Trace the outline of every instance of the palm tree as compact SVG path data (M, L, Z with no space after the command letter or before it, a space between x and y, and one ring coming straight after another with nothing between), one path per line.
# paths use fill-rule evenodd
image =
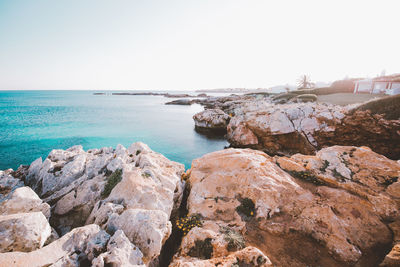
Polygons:
M302 75L297 81L298 89L305 88L312 88L314 87L314 83L311 82L310 76L306 75Z

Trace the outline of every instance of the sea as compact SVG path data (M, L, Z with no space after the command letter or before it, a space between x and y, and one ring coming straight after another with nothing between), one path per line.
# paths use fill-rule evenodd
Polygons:
M194 129L193 115L203 110L202 106L196 104L191 106L165 105L166 102L174 100L163 96L147 96L113 95L111 93L124 91L73 91L49 90L15 91L0 91L0 170L11 168L16 169L20 164L27 165L39 157L46 158L52 149L66 149L75 145L82 145L85 150L93 148L112 147L121 144L128 148L130 144L139 141L145 143L153 150L162 154L171 160L185 164L185 168L190 168L192 160L198 158L207 153L223 149L228 144L223 137L211 137L197 133ZM184 92L180 91L168 93L180 93L199 94L194 92ZM104 92L106 95L94 95L95 92ZM215 93L211 95L225 95Z

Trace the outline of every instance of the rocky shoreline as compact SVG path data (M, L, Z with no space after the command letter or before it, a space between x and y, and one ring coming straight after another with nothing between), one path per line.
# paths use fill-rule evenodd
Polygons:
M142 143L135 143L127 148L121 145L84 151L80 145L64 150L54 149L44 160L39 158L27 166L0 171L0 266L261 266L400 266L400 260L400 155L399 147L400 121L387 119L382 115L350 106L344 107L314 103L287 103L277 105L273 98L266 95L246 95L215 98L209 97L199 100L206 110L194 116L196 130L223 133L234 148L213 152L193 161L190 169L185 172L184 165L169 160Z

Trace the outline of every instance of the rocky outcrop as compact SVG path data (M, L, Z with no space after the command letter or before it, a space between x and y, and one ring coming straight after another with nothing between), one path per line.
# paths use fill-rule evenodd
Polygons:
M241 112L232 118L227 128L227 138L233 147L248 147L262 150L270 154L276 154L291 155L296 153L313 154L318 150L326 146L341 145L369 146L376 152L393 159L400 159L400 120L385 120L382 115L373 115L368 111L358 111L352 112L348 107L344 107L322 104L291 104L279 105L267 104L256 110L242 107Z
M297 154L291 157L270 157L262 152L246 149L229 149L208 154L199 159L193 161L192 167L187 174L191 191L187 203L189 214L202 218L202 225L193 227L183 239L180 249L171 266L211 266L210 261L216 264L230 258L245 249L257 252L254 257L243 259L236 256L236 261L242 261L247 264L253 259L253 266L262 266L271 263L276 266L375 266L380 263L393 245L394 239L389 223L399 221L399 197L396 190L400 171L400 164L365 148L336 146L319 151L315 156L310 156Z
M49 245L40 250L64 241L58 241L57 233L53 233L45 217L49 217L52 225L63 238L75 231L78 227L95 223L100 232L106 230L111 234L118 235L107 244L108 237L97 256L102 253L100 258L90 257L80 254L83 250L79 248L80 253L69 251L60 253L65 255L51 263L56 266L77 265L84 257L97 266L103 266L111 263L129 266L157 261L163 245L171 234L171 224L170 219L176 216L182 197L184 186L181 176L184 172L184 165L169 160L162 155L153 151L144 143L134 143L128 149L120 145L115 149L110 148L94 149L85 152L80 145L66 150L53 150L45 160L38 159L31 164L21 176L21 180L14 178L12 170L1 174L5 177L1 181L8 193L0 204L0 212L14 215L3 215L5 223L1 223L6 244L0 244L4 251L29 251L41 248L46 240ZM21 249L18 244L29 241L10 241L10 236L28 232L29 228L37 237L38 241L27 249ZM38 224L47 226L45 230L26 223L25 217L40 215L44 218L32 218ZM17 187L23 185L22 180L29 185L42 197L43 201L28 187ZM15 215L24 222L15 222ZM19 225L29 227L24 231ZM14 216L12 221L7 216ZM50 217L50 207L53 212ZM81 230L83 236L86 230ZM83 237L79 242L85 242ZM18 223L18 228L14 227Z
M190 105L194 103L194 101L190 99L180 99L171 101L165 103L165 105Z
M224 133L226 132L226 128L229 122L230 118L230 116L221 110L219 109L208 109L194 115L193 118L195 122L195 129L198 131L204 131L216 133Z
M59 239L40 249L27 253L16 252L0 253L0 265L3 266L82 266L89 266L92 261L99 262L98 266L101 266L101 260L96 258L98 255L104 258L102 253L107 251L106 247L110 237L105 231L101 230L99 226L91 224L83 227L77 228L68 233ZM135 253L124 248L124 252L119 253L119 258L124 259L125 254ZM141 263L140 259L138 259L137 264ZM115 258L113 262L117 261Z
M93 222L104 225L107 221L110 210L103 214L105 208L111 205L119 205L118 213L121 213L128 208L157 209L164 211L167 224L175 204L179 205L178 200L182 190L182 183L179 178L184 169L183 165L169 161L163 156L150 150L145 144L135 143L128 148L118 145L115 150L111 148L93 149L86 152L79 145L66 150L53 150L45 160L38 159L30 165L25 181L55 210L50 222L57 227L59 233L64 234L74 228ZM152 207L147 207L147 203L151 203ZM87 219L92 212L91 219ZM96 210L92 211L96 204ZM121 185L117 184L121 180Z

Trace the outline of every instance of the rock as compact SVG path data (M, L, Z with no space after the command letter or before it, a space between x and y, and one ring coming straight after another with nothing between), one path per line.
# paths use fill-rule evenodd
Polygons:
M43 213L48 220L50 216L50 206L46 203L44 203L30 187L20 187L10 194L9 198L4 201L0 203L0 214L13 214L20 213L39 212Z
M121 214L123 210L132 207L159 209L166 213L168 219L179 206L182 197L183 187L181 180L181 175L184 171L184 165L170 161L159 153L155 153L146 145L142 143L134 143L128 149L119 144L115 149L110 148L94 149L85 152L80 145L66 150L53 150L45 160L38 159L31 164L25 178L26 182L51 206L54 211L51 218L52 225L56 226L56 230L63 235L74 228L95 222L103 226L107 223L108 218L113 213ZM125 188L118 186L118 175L120 177ZM113 205L121 205L116 208L109 208ZM94 214L89 219L90 213Z
M16 251L29 252L41 248L51 233L51 229L49 224L42 212L33 212L29 213L23 213L7 215L0 215L0 252Z
M189 105L193 104L193 101L190 99L177 99L179 100L175 100L168 102L166 102L165 105Z
M195 258L194 259L186 258L177 258L169 265L172 267L193 267L197 266L202 267L227 266L257 266L262 267L269 266L273 266L269 259L264 255L261 251L254 247L248 247L244 249L227 256L213 258L208 260L203 260Z
M101 267L107 266L109 265L125 267L132 266L145 266L142 259L143 255L139 249L131 243L125 235L123 231L119 230L110 238L107 247L107 252L101 254L96 258L92 262L92 266Z
M189 216L196 214L202 218L202 226L192 228L183 240L179 252L175 255L173 263L177 266L194 266L202 264L209 264L209 260L231 257L235 252L229 250L226 232L231 231L243 236L245 248L256 247L274 266L375 266L379 264L392 245L393 237L387 222L399 221L399 200L387 193L388 188L400 174L400 164L375 153L367 148L342 147L338 146L321 150L314 156L296 154L290 158L270 157L262 152L246 149L229 149L208 154L192 162L192 167L187 174L191 190L187 202ZM240 251L237 246L233 251Z
M160 154L151 151L149 147L142 143L136 143L128 148L128 153L131 155L136 167L124 172L121 182L115 186L108 197L96 203L86 223L96 223L105 229L112 231L122 229L131 242L141 249L144 255L144 260L147 264L159 256L162 246L171 234L171 227L170 218L174 217L181 203L184 185L181 179L184 169L183 165L168 160Z
M394 246L388 255L387 254L384 260L379 266L384 267L391 267L400 266L400 243Z
M1 202L6 198L9 193L13 192L16 188L24 186L24 182L19 179L15 178L10 174L14 171L11 169L3 171L0 171L0 202Z
M302 103L278 105L266 103L256 110L248 106L242 105L240 112L236 112L234 117L230 122L227 128L227 138L233 147L248 147L262 150L270 154L287 155L292 155L296 153L313 154L318 150L327 146L342 145L368 146L374 151L393 159L400 159L400 120L386 120L382 115L372 114L368 111L353 111L348 107L343 107L324 104L308 103Z
M162 246L171 233L171 223L166 213L158 210L128 209L120 215L115 214L108 220L107 227L108 231L114 231L117 229L122 229L131 242L138 246L143 253L145 262L147 263L156 258L160 254Z
M219 109L208 109L194 115L193 118L195 122L195 126L196 130L201 131L208 131L218 133L222 133L226 132L226 128L228 124L230 119L229 115L228 115L221 110Z
M77 228L68 233L59 239L44 247L28 253L16 252L0 253L0 266L51 266L90 266L92 261L96 256L106 251L106 246L110 236L96 225L88 225L83 227Z

